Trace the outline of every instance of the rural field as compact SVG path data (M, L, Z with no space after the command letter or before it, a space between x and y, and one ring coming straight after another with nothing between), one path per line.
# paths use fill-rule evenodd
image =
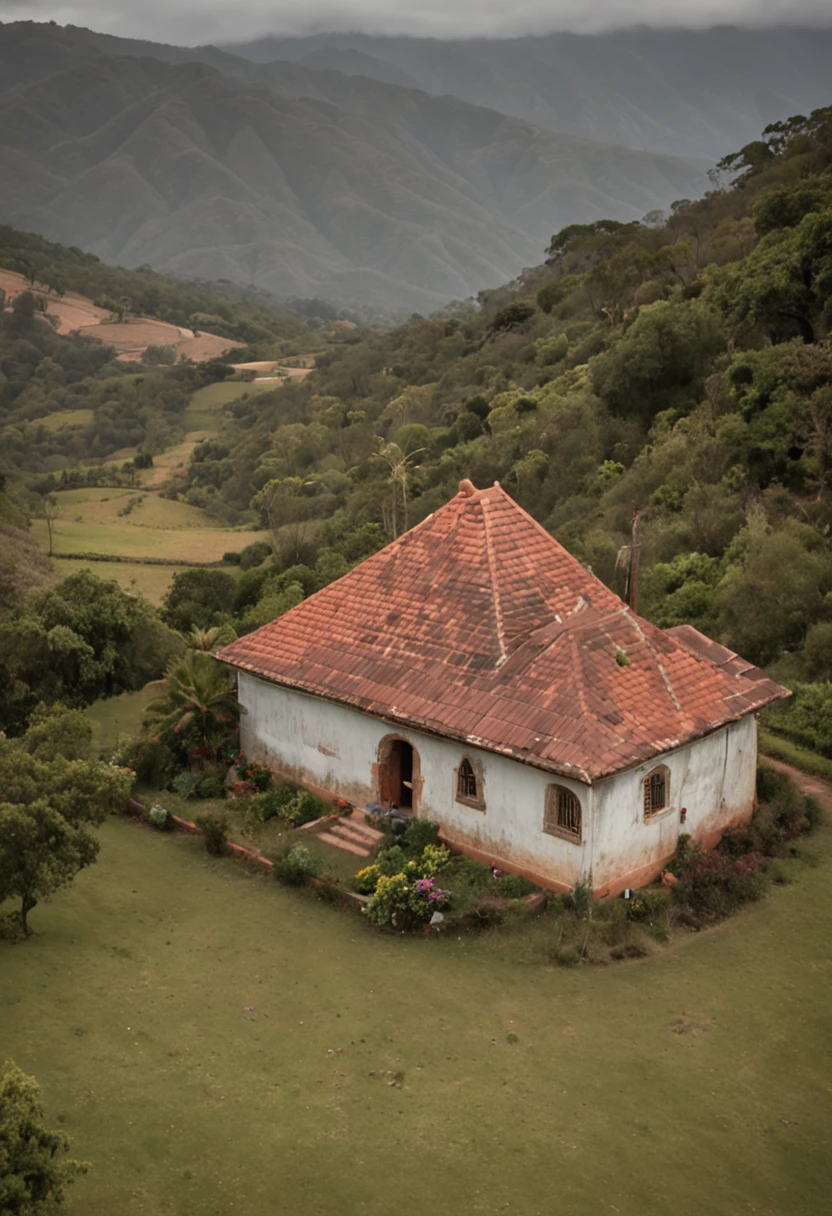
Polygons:
M58 515L54 523L54 553L59 554L99 554L129 557L162 559L174 565L183 561L211 562L220 560L225 551L242 548L265 536L264 532L240 531L223 528L206 512L181 502L169 501L142 489L86 488L63 492L58 497ZM45 549L47 542L47 525L43 519L33 522L33 533ZM132 503L128 514L119 515Z
M52 558L52 565L60 580L81 569L88 569L98 577L105 579L113 579L125 590L142 594L154 604L158 606L162 604L170 586L174 575L188 567L173 565L149 565L132 562L93 562L82 559L70 559ZM234 573L234 568L229 568L230 573Z
M49 1120L74 1135L74 1152L94 1165L70 1192L67 1216L204 1216L366 1213L377 1216L412 1206L433 1213L585 1213L800 1216L826 1207L832 1102L829 1085L832 1021L827 995L832 964L832 843L828 827L806 845L806 859L790 864L795 881L720 926L642 961L568 971L545 962L546 922L524 936L411 939L376 934L358 918L248 872L232 860L211 861L199 841L112 819L103 827L100 862L31 917L37 935L24 944L0 943L0 1052L40 1079Z
M274 385L235 381L209 385L193 394L184 419L188 431L183 441L154 458L154 467L138 472L139 485L136 489L90 488L60 492L57 496L58 514L53 527L53 564L61 578L80 568L90 568L101 577L114 578L124 589L136 589L158 604L164 599L174 574L186 567L179 563L219 561L226 552L239 550L264 537L267 533L227 529L206 512L184 503L163 499L157 493L176 470L186 465L196 444L216 434L223 421L226 406L241 397L274 389ZM42 420L50 429L90 422L91 410L56 413ZM99 563L63 556L67 554L86 554L129 558L133 561ZM48 527L43 519L33 521L32 531L44 551L48 551ZM108 457L113 464L133 458L137 451L126 448ZM142 565L140 559L153 559L156 564Z

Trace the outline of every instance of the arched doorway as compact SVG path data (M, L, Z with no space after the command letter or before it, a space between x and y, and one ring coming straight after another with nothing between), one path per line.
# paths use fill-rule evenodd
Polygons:
M407 740L400 738L390 738L381 744L379 759L379 783L380 801L388 810L391 803L400 809L415 811L418 767L418 754Z

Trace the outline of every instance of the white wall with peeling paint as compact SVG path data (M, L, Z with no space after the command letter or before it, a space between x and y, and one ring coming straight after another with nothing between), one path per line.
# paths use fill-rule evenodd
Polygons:
M670 770L670 808L649 822L644 821L642 782L656 761L590 786L552 775L506 757L392 725L378 718L239 672L239 698L247 711L241 721L242 750L250 757L300 781L362 805L379 799L378 764L382 742L392 736L409 741L418 757L418 780L414 780L417 814L440 823L445 840L467 852L565 890L590 877L596 890L614 892L647 879L673 854L680 830L712 841L724 827L748 817L753 807L756 760L756 723L752 715L703 739L660 757ZM568 787L582 802L584 839L579 844L542 831L547 787L554 782ZM466 754L481 774L485 811L456 801L456 770ZM687 808L686 824L680 825L680 808Z

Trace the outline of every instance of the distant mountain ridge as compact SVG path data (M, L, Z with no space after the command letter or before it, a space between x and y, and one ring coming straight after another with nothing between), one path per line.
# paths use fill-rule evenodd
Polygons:
M0 27L0 220L88 249L108 261L263 286L279 297L317 295L403 311L426 310L512 278L525 265L538 262L551 233L566 223L608 216L632 220L679 197L698 194L704 185L704 163L586 142L449 97L439 97L362 75L316 70L302 63L255 64L213 48L174 48L104 36L71 27L18 23Z
M405 73L417 86L434 95L448 94L539 125L604 142L677 155L719 157L753 139L767 123L832 102L832 30L789 27L759 29L715 28L700 30L626 29L598 35L555 34L517 39L444 41L416 38L327 33L301 38L266 37L248 43L226 44L224 50L262 64L277 60L316 61L354 75L356 53L362 56L360 72L375 76L376 64Z

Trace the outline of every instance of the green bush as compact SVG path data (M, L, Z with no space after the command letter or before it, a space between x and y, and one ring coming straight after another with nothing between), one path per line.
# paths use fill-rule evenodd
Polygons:
M272 857L274 878L285 885L296 886L304 886L309 878L318 877L323 869L323 859L320 855L312 853L306 846L299 844L287 845L286 849Z
M159 804L153 804L149 809L147 813L147 817L150 823L159 830L167 830L171 825L171 818L167 809Z
M175 793L181 797L186 799L195 794L197 787L202 779L202 775L199 773L186 771L176 774L169 783L169 788Z
M222 798L224 793L224 781L223 777L215 773L209 773L203 776L198 785L196 791L197 796L201 799L215 799Z
M523 898L536 892L539 888L528 879L520 875L506 873L497 879L494 885L498 894L504 898L515 899Z
M284 804L280 799L278 790L273 789L260 794L253 795L248 799L247 809L251 815L262 823L266 823L279 815Z
M406 846L413 852L420 853L429 845L438 845L439 833L439 826L427 820L414 817L407 822L404 833Z
M197 825L202 830L205 846L208 853L214 856L222 856L225 852L229 824L226 815L203 815L196 818Z
M175 770L176 760L172 752L164 742L147 738L137 738L121 744L112 759L114 763L133 769L140 784L160 789L167 784Z
M629 920L639 923L662 923L666 920L669 904L669 893L663 889L645 888L636 891L631 899L625 901L626 915Z

